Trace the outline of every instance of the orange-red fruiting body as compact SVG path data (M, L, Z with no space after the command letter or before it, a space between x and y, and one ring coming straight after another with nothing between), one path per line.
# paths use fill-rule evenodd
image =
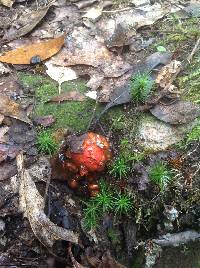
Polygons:
M108 141L104 136L90 132L89 132L84 140L81 148L81 152L71 152L70 157L75 166L79 168L80 176L84 176L91 172L98 172L102 171L105 167L107 161L108 162L109 161L111 157L111 153L110 146Z

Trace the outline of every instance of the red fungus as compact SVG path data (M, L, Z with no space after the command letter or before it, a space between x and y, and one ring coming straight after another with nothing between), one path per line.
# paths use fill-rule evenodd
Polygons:
M102 171L105 167L106 162L110 160L111 156L110 147L108 141L104 136L90 132L89 132L86 137L83 141L80 152L71 152L69 157L71 159L75 166L79 168L80 174L82 176L86 175L91 172L98 172Z
M107 162L111 159L111 151L109 143L106 137L92 132L91 132L78 136L71 136L67 141L65 145L61 150L54 163L59 163L52 166L52 174L56 175L55 168L53 167L58 166L59 170L63 180L63 174L69 185L74 190L82 188L80 180L85 181L82 178L86 179L86 183L85 187L87 187L90 196L94 196L99 193L99 188L98 184L95 179L97 173L103 171ZM60 160L59 159L60 156L62 156Z

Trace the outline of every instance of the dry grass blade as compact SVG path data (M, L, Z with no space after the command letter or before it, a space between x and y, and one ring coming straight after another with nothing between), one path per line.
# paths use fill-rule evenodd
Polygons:
M44 212L44 200L38 191L35 184L27 170L24 169L23 162L23 155L21 152L17 157L17 163L18 171L20 178L20 186L19 193L20 203L20 207L23 212L25 217L27 217L30 223L33 232L40 242L47 247L52 247L54 242L57 240L64 240L69 241L73 243L78 244L79 235L71 231L58 226L51 222Z

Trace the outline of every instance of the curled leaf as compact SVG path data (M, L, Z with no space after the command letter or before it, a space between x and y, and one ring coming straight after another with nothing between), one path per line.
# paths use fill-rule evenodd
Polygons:
M62 228L51 222L44 212L44 200L38 191L35 184L30 175L28 171L24 169L23 164L23 155L21 152L17 157L17 162L18 172L20 175L20 184L19 193L20 203L20 207L23 212L25 217L27 217L30 223L32 229L35 235L41 243L47 247L52 247L54 242L57 240L65 240L73 243L78 244L79 235L73 231Z

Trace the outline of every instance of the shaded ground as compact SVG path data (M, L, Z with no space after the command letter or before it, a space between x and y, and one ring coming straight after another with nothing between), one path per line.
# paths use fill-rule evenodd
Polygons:
M102 261L105 251L109 250L114 258L127 267L149 267L142 256L141 261L136 258L139 254L136 249L141 241L149 241L153 238L171 232L177 232L192 229L199 230L200 209L199 176L199 160L200 153L198 132L196 136L190 131L190 136L185 136L182 141L169 147L165 150L154 150L141 146L140 137L138 133L142 119L148 119L149 112L137 113L133 102L112 108L103 115L98 123L93 123L105 106L89 99L83 102L46 103L49 98L58 94L57 83L47 77L44 70L34 67L29 70L16 70L21 92L16 94L24 96L19 102L27 109L31 103L30 115L32 119L39 116L53 115L56 121L47 131L59 145L64 137L64 133L83 133L89 130L108 136L112 144L113 156L113 162L99 177L107 182L114 189L128 189L133 196L133 208L130 214L117 217L112 212L108 211L101 216L95 229L95 234L88 234L81 225L84 214L83 210L86 206L82 203L89 200L88 196L78 194L68 187L66 182L51 180L46 200L45 212L54 223L67 229L80 232L83 247L72 245L72 252L77 261L88 267L98 267L96 258ZM52 249L48 250L37 240L32 231L28 220L24 218L18 208L19 201L16 177L10 179L16 172L15 160L11 160L1 164L2 171L9 169L5 167L8 163L12 170L1 180L0 219L0 250L2 254L0 261L4 266L31 267L76 267L67 253L70 243L58 240ZM172 53L172 58L183 62L193 48L199 35L200 18L180 18L176 15L170 15L161 19L152 26L144 26L138 32L137 45L123 47L121 52L123 58L127 60L130 64L134 64L136 59L144 58L156 51L159 45ZM27 153L26 166L30 167L34 161L36 166L32 173L33 178L41 195L45 196L45 189L50 169L47 156L42 156L45 160L39 160L42 154L37 152L37 136L47 129L42 126L26 127L24 122L20 126L9 128L15 143ZM181 73L174 82L181 92L181 99L190 100L198 104L200 100L199 61L200 53L196 52L191 63ZM194 244L187 249L183 247L179 249L164 249L154 268L175 267L179 268L199 267L198 245ZM149 178L149 169L159 160L163 161L173 173L173 177L165 191L161 193L158 185L153 184ZM86 83L88 79L83 78L72 82L66 82L62 85L63 93L73 89L85 93L87 89ZM120 178L111 172L116 160L122 156L126 159L125 164L128 168L124 177ZM175 208L178 212L178 216L171 222L167 216L167 206ZM127 7L128 3L117 3L116 9ZM152 39L152 43L143 48L142 43ZM184 260L183 264L177 261L178 257ZM95 243L95 235L99 242ZM120 267L115 263L112 267ZM12 119L12 125L16 120Z

